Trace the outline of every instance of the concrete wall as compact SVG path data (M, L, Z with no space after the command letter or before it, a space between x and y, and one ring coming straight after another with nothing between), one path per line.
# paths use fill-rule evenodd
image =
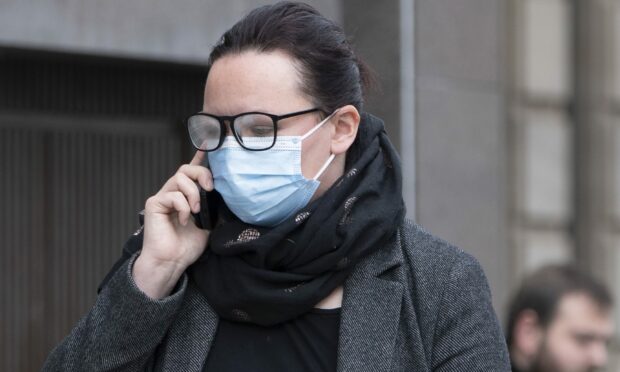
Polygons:
M483 266L492 288L496 310L501 313L506 302L510 268L510 258L506 227L507 170L505 65L508 39L506 1L490 0L472 0L455 2L448 0L417 0L415 10L416 76L416 180L417 220L432 232L457 245L476 256Z
M277 1L237 0L220 1L216 0L134 0L130 1L116 0L54 0L46 1L24 0L2 0L0 4L0 45L74 51L97 54L201 63L205 61L212 46L226 29L250 10L261 4L272 3ZM341 20L340 2L329 0L311 0L307 1L329 17Z

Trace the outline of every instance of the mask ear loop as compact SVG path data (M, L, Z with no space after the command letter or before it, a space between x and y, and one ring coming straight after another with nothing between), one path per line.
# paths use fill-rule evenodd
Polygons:
M314 180L317 180L325 171L327 168L331 163L335 157L335 154L331 154L327 161L325 163L318 172L316 176L312 179Z
M308 132L304 135L301 138L302 141L311 135L323 125L332 118L333 115L337 113L340 109L336 109L336 110L313 128ZM327 168L331 163L335 157L335 154L331 154L327 161L324 164L313 179L313 180L317 180L325 171Z
M331 114L322 121L316 125L309 131L307 133L300 137L300 140L303 141L303 140L311 135L322 126L329 120L331 119L333 115L337 113L340 110L338 109Z

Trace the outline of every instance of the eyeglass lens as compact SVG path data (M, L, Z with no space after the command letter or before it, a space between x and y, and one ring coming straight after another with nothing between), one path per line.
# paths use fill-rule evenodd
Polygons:
M246 114L236 118L233 125L237 139L240 141L242 146L248 149L257 150L267 149L272 146L275 140L275 129L274 123L271 117L263 114ZM219 144L221 136L221 127L218 120L209 116L203 115L193 115L188 121L188 129L190 137L194 146L202 150L208 151L216 149Z

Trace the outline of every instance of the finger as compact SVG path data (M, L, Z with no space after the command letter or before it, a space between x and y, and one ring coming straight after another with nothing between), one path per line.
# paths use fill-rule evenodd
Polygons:
M198 182L202 188L206 190L207 191L212 191L214 188L214 183L212 174L210 169L206 168L205 167L205 171L203 171L199 174L198 178Z
M208 165L208 153L203 151L197 151L192 160L189 164L192 165L198 165L207 168L208 172L198 177L198 181L202 188L208 191L213 191L213 184L212 175L210 169Z
M171 191L178 191L179 189L176 176L177 178L178 173L183 174L193 181L197 181L205 190L210 191L213 189L213 182L210 170L204 167L195 165L183 164L179 169L176 174L167 181L162 188L162 191L168 192Z
M199 151L197 150L194 156L190 162L189 164L192 165L200 165L202 164L204 159L205 159L206 153L205 151Z
M200 192L198 187L195 182L182 173L178 173L174 176L177 180L177 184L179 191L181 191L187 199L193 213L198 213L200 210Z
M178 213L178 218L180 225L186 226L190 218L191 211L187 200L183 194L179 190L174 192L170 192L164 193L158 198L158 203L166 210L168 215L174 212Z
M178 220L181 225L186 226L190 219L191 210L187 200L184 195L180 192L170 193L170 197L172 201L174 209L177 210Z

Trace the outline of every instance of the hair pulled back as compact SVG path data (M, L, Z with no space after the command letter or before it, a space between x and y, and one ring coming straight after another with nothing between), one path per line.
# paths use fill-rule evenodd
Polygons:
M372 78L369 69L356 55L342 28L322 15L314 8L304 3L283 1L275 4L262 6L253 10L226 32L212 50L207 65L207 75L215 61L226 55L252 50L260 52L283 51L294 59L301 77L302 91L313 100L315 105L329 114L339 107L349 104L353 105L361 112L363 108L364 96L371 83Z

